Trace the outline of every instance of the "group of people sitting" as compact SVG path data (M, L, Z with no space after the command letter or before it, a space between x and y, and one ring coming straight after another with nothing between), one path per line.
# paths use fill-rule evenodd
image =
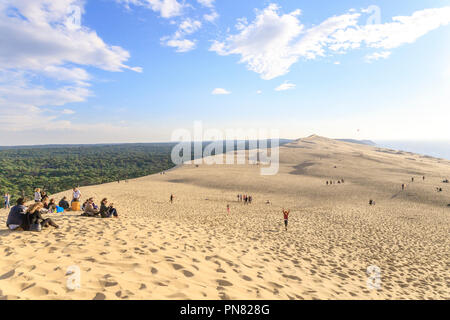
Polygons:
M107 198L102 199L101 203L99 208L94 202L94 198L89 198L89 199L85 201L81 208L84 212L80 216L93 217L99 216L102 218L109 218L113 217L118 218L118 214L112 203L108 205L108 201Z
M253 199L252 196L248 195L246 195L238 194L237 197L238 202L244 202L246 204L251 204Z
M16 206L12 207L8 216L6 224L9 229L12 230L37 231L41 231L42 228L46 228L50 226L57 228L60 227L50 218L43 218L42 214L48 213L48 210L43 202L37 202L27 207L25 204L25 198L19 198L16 203Z
M64 195L57 205L55 199L49 199L49 196L38 188L35 191L34 198L35 202L29 206L25 205L25 200L23 197L18 199L15 206L11 208L6 223L7 227L11 230L39 231L50 226L57 228L60 227L50 218L44 218L43 214L68 211L72 208ZM93 197L85 201L82 207L83 212L81 216L108 218L114 217L118 219L118 214L112 203L109 205L106 197L101 201L100 208L95 204ZM78 188L74 188L72 203L75 202L80 202L81 197L81 193Z

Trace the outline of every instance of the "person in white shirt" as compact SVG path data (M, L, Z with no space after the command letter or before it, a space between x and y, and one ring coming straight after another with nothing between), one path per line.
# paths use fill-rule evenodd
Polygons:
M41 194L40 190L41 192L40 188L38 188L35 190L34 197L35 202L40 202L41 200Z
M80 190L78 188L74 188L73 191L73 198L72 202L77 201L78 203L81 199L81 195L82 195Z

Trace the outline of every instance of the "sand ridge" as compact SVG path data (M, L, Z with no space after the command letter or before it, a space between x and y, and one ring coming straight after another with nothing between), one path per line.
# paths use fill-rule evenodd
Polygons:
M73 212L51 215L62 228L45 230L41 233L9 232L5 226L7 211L0 210L0 245L3 255L0 265L0 298L7 299L449 299L450 208L445 205L450 202L449 191L441 181L450 175L450 161L311 136L280 148L280 172L274 176L260 176L259 165L186 165L161 175L154 175L124 182L81 188L84 196L94 196L97 202L105 196L115 203L120 215L120 219L101 219L81 217ZM367 268L370 264L381 268L381 290L370 290L367 285ZM76 265L81 269L81 288L72 291L67 288L67 268ZM283 207L291 209L289 230L285 233L281 211ZM252 194L254 203L247 205L237 202L236 195L240 193ZM325 181L343 179L345 183L326 186ZM68 191L53 196L58 200L62 195L71 196ZM174 204L168 203L171 192L175 195ZM368 206L368 199L376 200L376 206ZM443 192L436 192L436 186L442 186ZM407 184L406 190L401 191L401 183ZM227 213L227 203L231 210Z

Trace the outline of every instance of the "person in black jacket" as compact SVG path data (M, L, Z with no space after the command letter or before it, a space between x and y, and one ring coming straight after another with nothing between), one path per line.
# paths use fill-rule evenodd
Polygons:
M23 204L25 203L24 198L19 198L16 202L16 206L12 207L9 213L6 224L9 229L11 230L15 230L23 227L26 219L26 213L27 207Z
M61 207L65 210L67 210L71 207L70 206L67 200L67 196L66 198L65 196L60 200L59 205Z
M118 218L117 210L113 207L113 204L107 205L108 203L107 198L105 198L101 201L101 205L100 210L99 212L102 218L109 218L113 216L116 218Z

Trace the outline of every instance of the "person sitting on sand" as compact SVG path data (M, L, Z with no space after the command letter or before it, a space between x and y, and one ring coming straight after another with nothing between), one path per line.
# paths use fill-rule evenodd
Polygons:
M44 197L48 197L47 192L43 190L41 192L41 199L46 198Z
M83 216L87 216L91 217L96 216L99 214L99 210L94 208L93 203L93 198L90 198L87 202L83 211L85 212L81 215Z
M116 218L118 218L117 210L114 208L112 202L109 206L108 203L107 198L104 198L101 202L100 210L99 212L101 217L104 218L110 218L113 216Z
M40 202L42 198L41 199L41 194L40 190L41 192L40 188L36 188L38 189L35 189L34 198L35 202Z
M49 206L49 199L46 195L45 197L43 197L41 201L43 205L43 209L44 209L48 210Z
M16 205L12 207L9 213L6 223L7 227L11 230L16 230L22 228L23 225L25 220L27 207L26 208L24 198L20 198L16 200Z
M285 229L287 232L288 224L288 220L290 212L290 210L286 210L283 208L282 210L284 219Z
M52 198L51 200L50 198L48 205L47 204L47 209L51 212L55 211L57 206L55 200Z
M59 205L61 207L65 210L68 210L70 207L69 202L68 204L67 197L65 196L60 200Z
M45 219L41 216L41 211L43 208L43 204L42 202L38 202L29 207L27 211L26 210L27 216L27 217L23 226L24 231L25 230L30 230L31 225L35 224L39 224L44 228L48 228L46 227L52 226L56 228L60 228L59 227L53 220L49 218Z

